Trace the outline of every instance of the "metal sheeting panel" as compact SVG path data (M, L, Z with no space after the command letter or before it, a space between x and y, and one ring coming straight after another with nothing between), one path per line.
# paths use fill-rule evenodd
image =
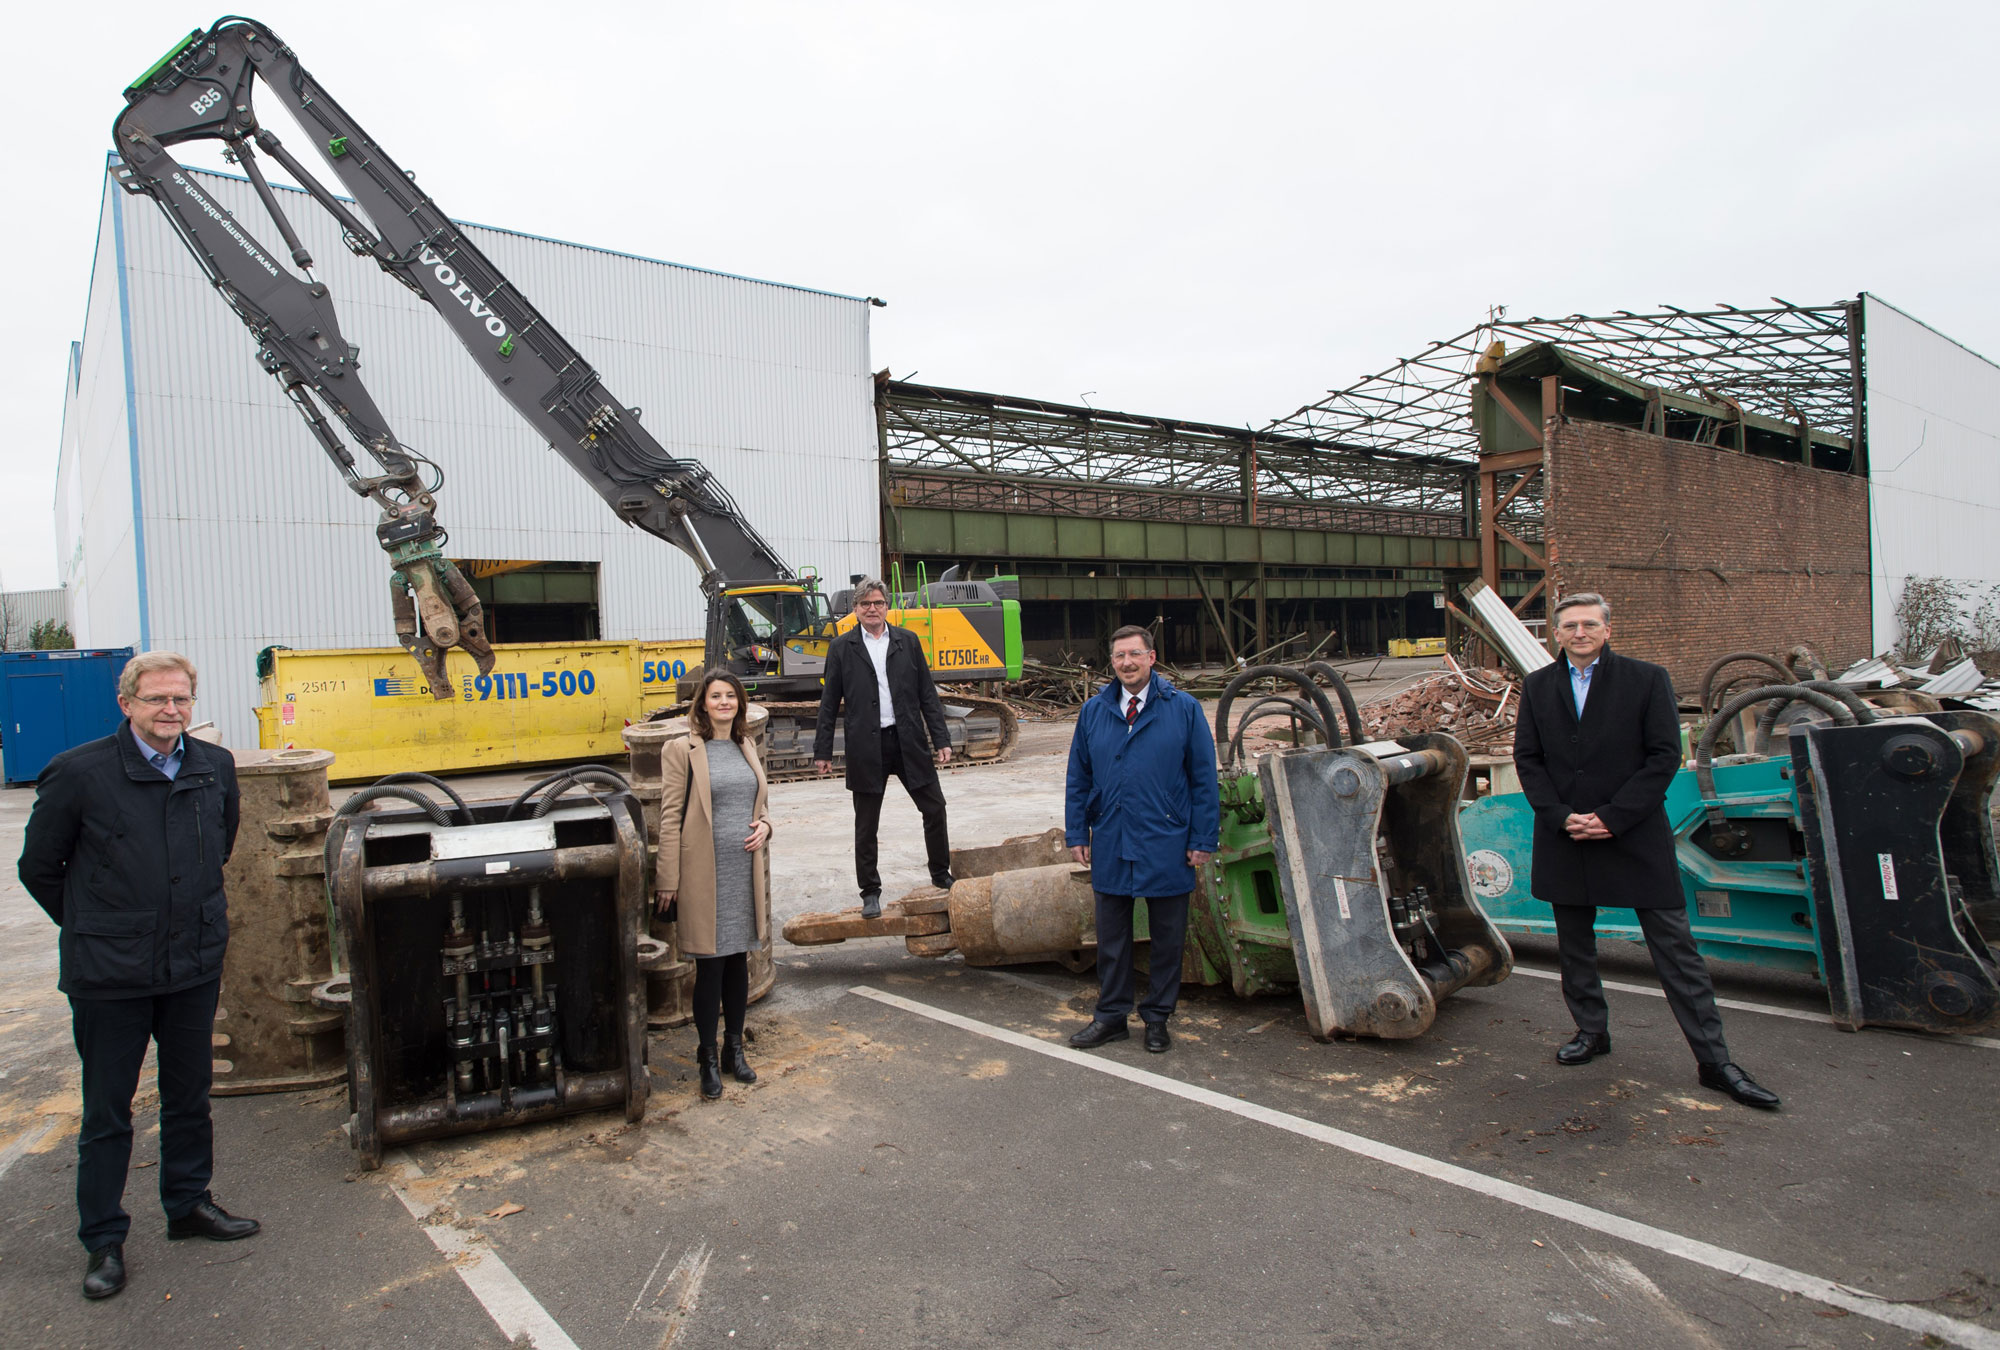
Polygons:
M142 628L122 319L123 292L114 199L125 195L106 178L85 319L85 340L73 346L67 382L54 507L58 580L69 593L69 617L73 638L84 648L140 647Z
M58 588L0 593L0 607L4 607L0 629L4 629L5 649L12 651L29 650L29 638L34 627L40 623L68 624L68 592Z
M107 207L124 215L153 646L184 650L204 668L202 714L219 721L230 744L254 744L255 652L273 643L309 648L392 646L386 560L373 539L374 508L347 490L277 386L256 362L254 341L211 290L152 203L115 191ZM473 240L581 352L670 452L709 465L755 526L794 567L815 566L835 581L879 565L879 511L866 301L690 269L476 226ZM362 378L403 441L445 467L439 510L453 556L599 562L601 636L610 639L699 636L703 619L695 567L678 549L623 525L498 394L427 304L346 249L333 222L301 193L280 190L280 199L331 289L347 339L360 345ZM203 173L204 186L265 244L278 239L246 181ZM93 323L86 349L116 340Z
M1912 575L1952 578L1982 588L2000 581L2000 551L1992 542L2000 536L2000 367L1871 295L1864 296L1867 431L1873 535L1873 649L1886 652L1899 638L1894 610L1905 580Z

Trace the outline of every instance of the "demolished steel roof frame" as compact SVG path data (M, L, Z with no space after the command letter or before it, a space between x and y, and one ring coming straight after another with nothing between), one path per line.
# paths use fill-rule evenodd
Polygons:
M1464 461L1476 459L1479 441L1468 412L1468 382L1491 343L1552 343L1632 379L1669 389L1734 399L1751 412L1841 432L1861 446L1861 305L1859 299L1826 305L1798 305L1774 298L1770 307L1686 310L1668 306L1658 313L1509 320L1498 316L1268 424L1266 431L1328 440L1387 453L1415 453Z
M1245 505L1246 481L1260 520L1311 508L1339 514L1320 527L1463 536L1469 529L1471 466L1456 459L1406 450L1344 445L1324 438L1204 424L978 392L932 387L878 377L877 402L889 472L900 481L914 477L955 482L962 487L1012 485L1043 488L1040 511L1070 514L1048 490L1083 487L1136 489L1146 493L1197 494ZM1152 514L1134 501L1138 514Z

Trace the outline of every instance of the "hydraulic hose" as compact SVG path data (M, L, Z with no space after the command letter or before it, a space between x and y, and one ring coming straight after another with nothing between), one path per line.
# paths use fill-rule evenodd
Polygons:
M1231 752L1229 712L1238 691L1251 681L1265 678L1287 680L1299 687L1312 701L1319 714L1319 725L1330 735L1335 727L1335 716L1332 705L1316 682L1301 669L1281 665L1260 665L1247 668L1233 677L1225 687L1218 704L1216 716L1215 735L1218 757L1226 764L1236 764L1235 758L1223 758Z
M407 771L390 775L378 780L374 786L379 786L409 783L421 783L441 791L451 800L459 816L459 824L468 825L474 822L467 804L461 795L446 782L434 776L419 772Z
M1356 701L1342 676L1332 665L1324 661L1314 661L1304 667L1309 675L1327 680L1332 686L1341 707L1346 727L1346 744L1358 746L1365 742L1360 714Z
M1339 746L1337 730L1331 733L1320 721L1318 714L1301 700L1277 694L1269 694L1259 699L1236 719L1236 727L1230 738L1230 757L1232 763L1241 759L1241 743L1247 729L1265 707L1274 705L1283 706L1310 729L1318 733L1323 743L1332 746Z
M1700 704L1703 715L1709 716L1714 679L1725 667L1740 661L1750 661L1761 662L1779 676L1781 683L1791 683L1796 678L1794 672L1776 659L1763 653L1750 651L1740 651L1725 655L1714 661L1703 676L1700 686Z
M417 805L439 826L450 826L452 822L445 809L434 800L413 787L389 783L385 781L370 786L356 793L345 802L335 814L335 820L350 816L373 801L393 798Z
M522 792L510 805L502 819L515 820L522 807L544 790L570 779L574 782L593 781L622 790L629 790L629 782L614 770L600 764L583 764L557 772L538 781ZM538 819L546 811L535 811L534 816ZM564 787L556 790L556 796L568 789Z
M1856 723L1866 726L1878 720L1876 712L1852 690L1831 680L1809 680L1800 683L1799 688L1816 690L1837 698L1850 710ZM1754 739L1755 752L1761 755L1768 755L1777 720L1782 713L1794 700L1774 698L1758 719Z
M603 765L588 764L577 766L543 780L527 791L510 806L506 819L514 819L522 806L541 789L547 789L534 804L529 818L542 819L552 810L557 799L575 787L595 783L620 791L629 791L629 782L623 776Z
M1797 685L1786 684L1761 687L1732 698L1705 726L1697 747L1695 771L1703 806L1715 844L1726 850L1740 837L1729 825L1715 789L1712 763L1716 741L1722 728L1741 711L1760 702L1778 700L1807 702L1843 724L1853 724L1858 719L1845 705L1821 691Z

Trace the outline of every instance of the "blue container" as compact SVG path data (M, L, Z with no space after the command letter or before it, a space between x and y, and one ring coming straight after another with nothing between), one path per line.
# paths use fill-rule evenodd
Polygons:
M118 676L135 652L130 647L115 649L28 651L0 653L0 753L7 785L32 783L50 760L66 749L112 733L123 719L116 700Z

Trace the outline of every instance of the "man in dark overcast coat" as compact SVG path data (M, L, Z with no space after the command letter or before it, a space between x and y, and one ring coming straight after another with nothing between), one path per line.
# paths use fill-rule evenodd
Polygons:
M1531 894L1553 906L1559 945L1562 991L1578 1033L1555 1054L1563 1065L1579 1065L1611 1051L1608 1010L1596 964L1595 918L1598 907L1633 908L1671 1009L1697 1060L1699 1081L1748 1105L1776 1109L1780 1099L1731 1062L1707 969L1692 936L1670 823L1664 809L1665 793L1682 760L1677 700L1666 669L1611 652L1610 605L1597 593L1565 596L1551 616L1563 655L1526 679L1515 737L1515 762L1524 793L1534 810Z
M159 1098L159 1191L170 1240L197 1237L228 1242L257 1233L259 1223L224 1212L207 1189L213 1172L212 1033L229 928L222 872L238 825L239 793L230 752L187 735L197 676L191 663L174 652L148 652L132 658L120 676L117 702L126 716L112 735L64 751L42 771L17 870L25 888L59 926L60 988L70 999L83 1096L75 1182L80 1240L89 1254L82 1293L92 1299L115 1296L126 1284L123 1248L131 1220L122 1204L133 1141L132 1104L149 1042L155 1044Z
M935 766L951 761L949 730L920 640L912 631L887 623L888 595L883 582L870 578L853 591L857 625L830 642L814 743L814 762L819 774L830 774L835 720L844 714L845 781L854 801L856 871L864 917L879 916L882 884L878 868L878 823L889 777L899 778L922 817L928 867L933 885L948 890L952 884L946 807Z

